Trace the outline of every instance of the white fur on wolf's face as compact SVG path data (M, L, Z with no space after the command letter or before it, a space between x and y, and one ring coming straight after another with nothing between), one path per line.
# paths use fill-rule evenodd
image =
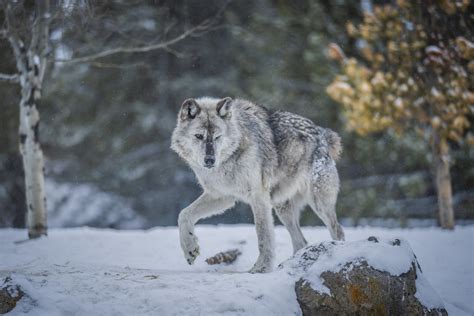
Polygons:
M231 99L199 98L201 99L189 99L184 102L178 117L178 124L173 134L171 147L184 159L192 166L209 168L209 169L217 167L229 157L234 152L238 145L240 138L240 133L232 117Z

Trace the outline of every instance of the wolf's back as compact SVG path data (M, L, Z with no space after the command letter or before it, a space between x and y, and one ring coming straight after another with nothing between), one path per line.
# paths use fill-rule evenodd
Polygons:
M277 147L282 143L289 142L296 137L299 137L308 141L324 138L328 146L328 152L330 157L336 161L338 160L342 150L341 139L338 134L330 129L324 128L316 125L310 120L294 113L283 111L277 111L269 113L269 123L274 134Z

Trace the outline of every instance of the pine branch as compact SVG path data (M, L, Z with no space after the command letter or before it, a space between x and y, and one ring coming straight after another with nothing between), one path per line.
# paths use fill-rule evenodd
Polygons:
M241 256L241 251L237 249L233 249L223 252L221 252L205 260L209 265L221 264L222 263L229 264L235 261L240 254Z

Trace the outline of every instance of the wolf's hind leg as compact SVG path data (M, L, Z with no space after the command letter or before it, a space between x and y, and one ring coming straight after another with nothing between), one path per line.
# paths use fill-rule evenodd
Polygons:
M199 254L199 248L194 231L194 226L199 220L222 212L234 206L235 200L229 197L216 197L212 196L207 193L203 193L200 197L187 207L180 212L178 220L181 247L184 253L186 260L191 265Z
M336 208L335 209L339 187L339 180L336 168L334 165L328 167L325 174L319 175L312 179L308 200L311 207L316 214L323 222L329 230L331 237L335 240L345 240L344 232L337 219Z
M276 213L281 222L282 222L288 231L290 235L293 247L293 252L295 253L307 245L307 242L302 233L299 223L299 218L301 206L303 198L301 195L297 194L296 196L289 200L283 203L276 205L275 208Z
M313 210L323 222L329 230L332 239L337 240L345 240L344 232L341 226L338 222L335 210L335 205L330 202L324 200L324 197L314 197L314 201L310 205Z

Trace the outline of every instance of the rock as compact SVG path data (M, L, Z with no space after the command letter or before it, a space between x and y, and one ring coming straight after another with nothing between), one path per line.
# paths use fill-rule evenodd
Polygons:
M0 314L4 314L9 312L15 307L17 302L23 297L23 293L19 287L11 284L11 278L7 277L4 281L0 289Z
M298 302L304 315L447 315L442 301L426 280L414 253L406 241L400 239L390 240L372 236L367 240L352 242L324 242L320 244L306 247L279 267L296 277L295 289Z

